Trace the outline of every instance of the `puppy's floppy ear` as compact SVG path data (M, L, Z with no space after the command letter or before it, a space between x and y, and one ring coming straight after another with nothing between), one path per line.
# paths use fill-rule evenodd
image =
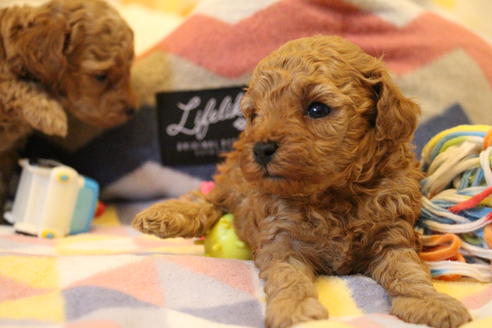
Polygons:
M385 70L381 70L378 74L379 76L374 81L372 88L374 93L375 105L375 115L372 119L376 132L376 138L379 140L392 140L396 142L405 142L410 140L416 127L420 110L418 105L404 96Z
M45 85L55 85L60 79L67 65L66 59L64 55L64 49L69 38L68 24L60 13L52 13L48 8L34 16L30 22L20 28L12 34L11 41L15 49L14 67L20 75L40 81Z

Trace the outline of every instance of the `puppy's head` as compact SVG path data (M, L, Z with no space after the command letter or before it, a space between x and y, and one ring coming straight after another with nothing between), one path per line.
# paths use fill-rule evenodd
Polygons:
M369 181L379 174L385 160L398 156L399 149L408 143L416 126L419 107L404 97L392 81L381 62L365 53L360 48L346 40L337 37L317 36L290 41L260 62L254 72L242 103L242 110L249 123L235 146L239 153L240 166L246 179L265 191L281 195L312 195L323 191L330 187L344 187L348 184Z
M70 111L81 120L90 124L107 127L122 123L134 113L136 105L135 97L130 88L130 67L134 56L133 43L133 32L115 10L102 0L54 0L40 7L31 9L11 27L8 49L10 50L14 69L23 77L39 82Z

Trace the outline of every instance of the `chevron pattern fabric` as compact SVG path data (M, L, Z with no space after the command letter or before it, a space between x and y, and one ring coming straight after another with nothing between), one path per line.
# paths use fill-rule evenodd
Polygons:
M406 95L415 98L423 108L422 120L426 121L455 104L460 104L471 121L490 124L492 115L482 115L488 112L492 113L490 106L492 99L492 49L490 43L465 27L444 18L436 13L426 10L410 0L339 0L323 1L279 0L238 2L223 0L215 0L202 3L193 14L152 49L141 56L136 71L148 65L155 69L156 80L147 74L149 90L177 90L246 84L250 73L259 60L288 40L315 34L337 34L345 37L359 45L370 54L383 59ZM164 84L157 79L169 75ZM172 70L167 74L163 74L162 70Z
M177 328L189 327L212 328L227 328L263 327L265 300L262 283L252 262L203 257L203 246L195 244L192 240L174 239L164 240L140 234L121 222L120 218L132 216L126 206L108 207L104 215L95 220L92 232L55 240L42 239L16 234L8 227L0 227L0 327L106 328L156 327ZM298 326L304 328L330 327L337 328L396 328L415 327L389 315L390 300L385 291L370 278L360 276L321 277L316 282L321 301L331 314L330 320L306 323ZM463 301L473 314L475 321L466 327L489 328L492 321L492 285L467 281L455 282L434 281L436 288Z

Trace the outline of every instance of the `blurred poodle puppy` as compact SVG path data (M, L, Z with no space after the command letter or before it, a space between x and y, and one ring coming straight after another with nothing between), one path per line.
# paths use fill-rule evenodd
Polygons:
M127 24L112 7L102 0L54 0L38 7L18 6L0 9L0 209L4 199L6 185L17 157L17 152L24 140L34 129L49 135L63 136L67 135L67 111L80 120L99 127L110 127L123 123L134 114L136 105L135 97L130 88L130 67L134 56L133 45L133 33Z

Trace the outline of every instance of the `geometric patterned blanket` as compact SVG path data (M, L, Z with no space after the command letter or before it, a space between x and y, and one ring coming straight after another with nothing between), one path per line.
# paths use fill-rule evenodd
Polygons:
M110 206L102 216L96 219L91 232L54 240L40 239L14 233L11 227L0 226L0 327L115 328L119 327L174 328L192 327L215 328L263 327L265 300L260 280L253 262L210 258L203 256L203 246L195 244L193 240L177 239L162 240L155 237L141 234L125 224L126 218L132 216L124 206ZM305 323L300 328L340 327L381 328L416 327L389 315L390 300L383 288L371 279L363 276L320 276L317 281L319 297L330 313L330 320ZM437 289L462 301L470 309L475 321L465 326L479 328L492 327L492 284L484 284L471 281L445 282L436 280L434 284Z

